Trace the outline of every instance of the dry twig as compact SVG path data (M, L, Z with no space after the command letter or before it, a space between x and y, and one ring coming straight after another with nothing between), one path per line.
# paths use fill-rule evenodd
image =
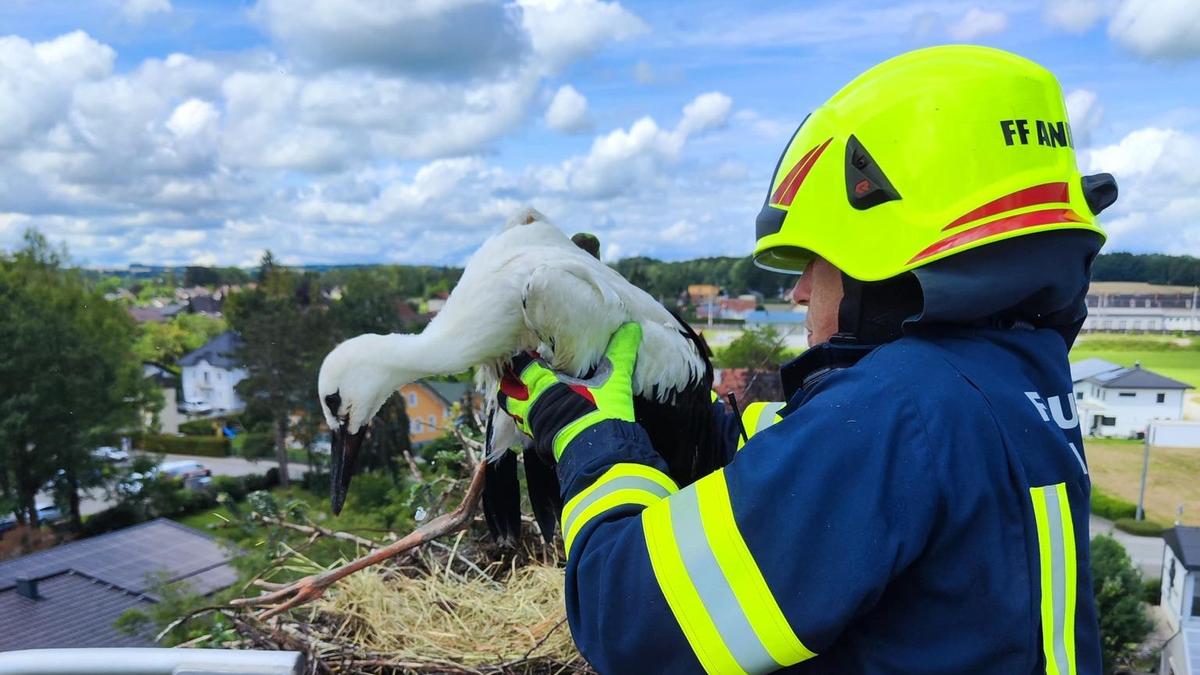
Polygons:
M235 599L231 604L240 607L266 607L258 618L264 620L321 597L326 589L338 580L365 568L409 551L431 540L462 529L468 525L481 497L485 480L485 463L479 462L476 466L468 489L459 505L452 511L432 519L398 541L378 549L343 566L301 579L282 589L253 598Z

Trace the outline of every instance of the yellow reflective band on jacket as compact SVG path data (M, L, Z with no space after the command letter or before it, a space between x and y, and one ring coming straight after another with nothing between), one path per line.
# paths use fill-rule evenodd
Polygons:
M1041 598L1040 602L1043 643L1047 675L1076 675L1075 642L1075 618L1077 577L1075 540L1071 513L1065 482L1053 485L1030 488L1037 533L1040 567Z
M786 404L782 402L756 402L748 405L742 413L742 424L748 438L763 430L782 419L778 413ZM746 440L739 436L737 448L739 451L744 445Z
M565 504L562 516L562 527L564 535L564 548L569 558L575 537L591 519L615 507L626 505L637 505L648 506L676 492L679 488L667 475L649 466L631 463L620 463L612 466L588 487L581 491Z
M786 667L815 656L793 632L739 531L734 518L723 469L705 477L670 498L649 506L642 514L647 547L655 577L675 617L701 665L709 673L764 673Z

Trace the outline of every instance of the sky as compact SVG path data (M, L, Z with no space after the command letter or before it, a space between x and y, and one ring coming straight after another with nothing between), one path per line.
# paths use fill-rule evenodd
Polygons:
M461 263L523 205L535 206L566 231L594 231L608 260L641 254L669 260L750 253L757 214L779 155L801 119L864 69L907 50L939 44L974 43L1011 50L1049 67L1064 86L1082 172L1110 171L1118 178L1122 198L1101 219L1111 235L1106 250L1200 255L1200 3L1193 0L1086 0L771 2L544 0L6 0L0 4L0 249L11 250L31 226L67 248L74 263L91 266L122 266L130 263L253 265L267 248L286 264Z

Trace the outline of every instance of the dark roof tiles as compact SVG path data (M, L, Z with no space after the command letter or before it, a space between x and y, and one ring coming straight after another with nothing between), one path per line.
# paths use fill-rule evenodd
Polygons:
M238 368L243 365L237 355L238 350L242 347L243 341L235 331L226 331L212 339L198 349L180 358L178 362L179 366L194 366L203 360L214 366L229 369Z
M1163 538L1174 554L1188 570L1200 570L1200 527L1176 526L1164 532Z

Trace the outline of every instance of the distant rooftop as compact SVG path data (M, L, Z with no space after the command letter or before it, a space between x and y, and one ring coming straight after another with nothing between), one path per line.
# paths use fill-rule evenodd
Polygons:
M461 400L470 387L467 383L461 382L429 381L422 380L421 383L431 390L448 404L453 404Z
M1200 527L1193 527L1177 525L1163 533L1164 542L1169 546L1174 554L1188 570L1200 570Z
M1070 363L1070 371L1073 382L1078 382L1092 377L1099 374L1120 369L1123 367L1100 358L1088 358L1081 361Z
M1190 294L1197 289L1192 286L1159 285L1142 282L1108 281L1095 281L1090 284L1089 294L1138 295L1171 294Z
M148 641L120 634L112 625L124 611L155 602L154 585L162 581L188 584L196 593L207 594L235 583L238 574L229 564L234 554L209 535L166 519L159 519L88 539L80 540L0 563L0 651L33 648L119 646L148 646ZM18 577L37 580L39 600L22 596L15 588Z
M1136 365L1132 367L1102 372L1092 376L1087 379L1109 388L1136 389L1191 389L1192 385L1163 376Z
M178 362L179 366L194 366L203 360L214 366L229 369L241 367L242 363L236 357L237 352L243 344L239 335L233 331L227 331L215 337L198 349L180 358Z

